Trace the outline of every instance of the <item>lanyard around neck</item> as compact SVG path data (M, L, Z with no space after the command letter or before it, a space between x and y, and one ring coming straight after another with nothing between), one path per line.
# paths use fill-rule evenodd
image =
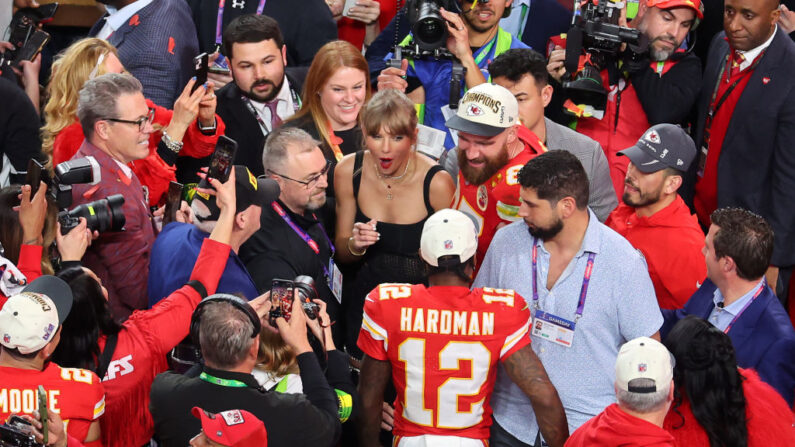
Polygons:
M588 256L586 267L581 288L580 295L576 312L575 322L582 316L586 300L589 283L592 273L595 256L595 252L590 252ZM533 292L533 302L536 309L540 309L539 302L537 271L537 264L538 238L533 238L532 259L532 270Z
M492 48L495 44L500 34L498 29L496 34L482 49L478 55L475 59L475 64L479 66L482 61L490 52Z
M202 372L199 377L200 379L213 384L225 387L242 388L248 387L247 384L241 381L233 379L225 379L217 377L211 375L206 372Z
M734 317L724 331L724 333L728 333L735 323L746 309L755 301L767 285L766 280L763 279L762 283L752 297Z
M284 209L275 201L270 204L271 206L277 213L290 227L312 250L316 255L320 255L319 245L311 237L311 236L293 221ZM329 245L331 252L330 258L333 258L335 251L334 246L321 223L320 228L324 235ZM322 261L321 263L326 278L329 278L330 274L328 268Z

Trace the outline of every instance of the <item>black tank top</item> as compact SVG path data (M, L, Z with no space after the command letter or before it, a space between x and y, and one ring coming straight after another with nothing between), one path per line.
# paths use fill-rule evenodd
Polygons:
M433 165L425 175L423 187L423 200L428 214L421 221L411 224L398 224L383 222L377 222L377 230L381 236L380 240L368 249L368 254L376 252L399 254L411 256L417 254L420 246L420 239L424 223L434 211L430 202L430 185L435 174L443 169L440 165ZM371 219L360 210L358 200L358 194L361 181L361 169L363 164L364 152L359 150L355 156L352 181L354 196L356 203L356 222L367 222Z

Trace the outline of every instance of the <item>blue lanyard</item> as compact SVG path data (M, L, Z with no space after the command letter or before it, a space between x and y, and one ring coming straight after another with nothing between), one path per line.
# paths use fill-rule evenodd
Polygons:
M731 321L724 331L724 333L728 333L729 331L742 314L758 297L765 288L767 284L765 279L763 279L762 283L750 300L747 302Z
M300 237L306 242L316 255L320 254L319 246L301 227L296 224L279 204L275 201L270 204L277 213L291 228ZM324 235L329 245L331 253L331 257L332 259L335 253L335 248L321 224L320 223L320 228ZM331 277L327 266L323 263L321 263L326 278ZM313 215L315 219L317 218Z
M216 45L222 45L222 34L223 14L226 0L219 0L217 16L215 41ZM260 0L258 6L256 14L261 15L264 9L267 0Z
M585 271L577 308L575 322L582 316L586 300L589 283L592 273L595 256L595 253L590 252L588 258ZM537 283L537 247L538 239L534 237L533 242L532 255L533 297L534 307L537 309L541 308L538 303L539 297Z

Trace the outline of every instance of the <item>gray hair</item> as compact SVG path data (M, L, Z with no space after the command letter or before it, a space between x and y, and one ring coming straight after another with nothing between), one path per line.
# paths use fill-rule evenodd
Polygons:
M247 315L232 304L227 302L213 302L206 304L202 311L199 330L199 340L203 357L214 366L220 368L234 368L244 361L254 340L251 336L254 330L253 324Z
M672 384L670 381L658 388L657 391L649 393L640 393L632 392L616 387L616 396L619 403L630 410L642 414L650 413L663 409L666 403ZM633 386L639 386L641 387L654 385L654 380L646 378L638 378L632 380ZM646 384L634 382L645 381L651 382Z
M108 73L90 80L86 82L79 92L79 98L77 114L86 139L93 137L95 123L104 118L118 118L117 103L118 99L121 95L138 93L142 92L142 85L137 79L128 74Z
M269 134L266 140L263 153L262 160L264 170L273 172L281 170L284 166L288 153L288 148L291 147L298 149L297 153L310 152L320 145L320 142L316 140L305 131L299 128L282 126Z

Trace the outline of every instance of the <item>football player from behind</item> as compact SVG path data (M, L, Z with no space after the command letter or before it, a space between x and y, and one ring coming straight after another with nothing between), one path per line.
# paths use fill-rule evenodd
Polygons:
M397 391L394 416L394 447L453 445L464 447L488 445L489 429L492 421L489 403L497 372L498 363L502 363L507 374L530 399L539 421L543 437L549 446L562 446L568 435L566 418L560 399L543 366L531 348L529 334L531 319L525 300L513 291L487 288L469 289L474 269L474 257L478 243L474 222L460 211L445 209L435 213L425 222L421 238L420 255L426 264L429 285L381 284L367 296L358 344L365 354L362 364L359 389L362 405L359 427L360 444L366 447L377 446L384 389L391 377Z

